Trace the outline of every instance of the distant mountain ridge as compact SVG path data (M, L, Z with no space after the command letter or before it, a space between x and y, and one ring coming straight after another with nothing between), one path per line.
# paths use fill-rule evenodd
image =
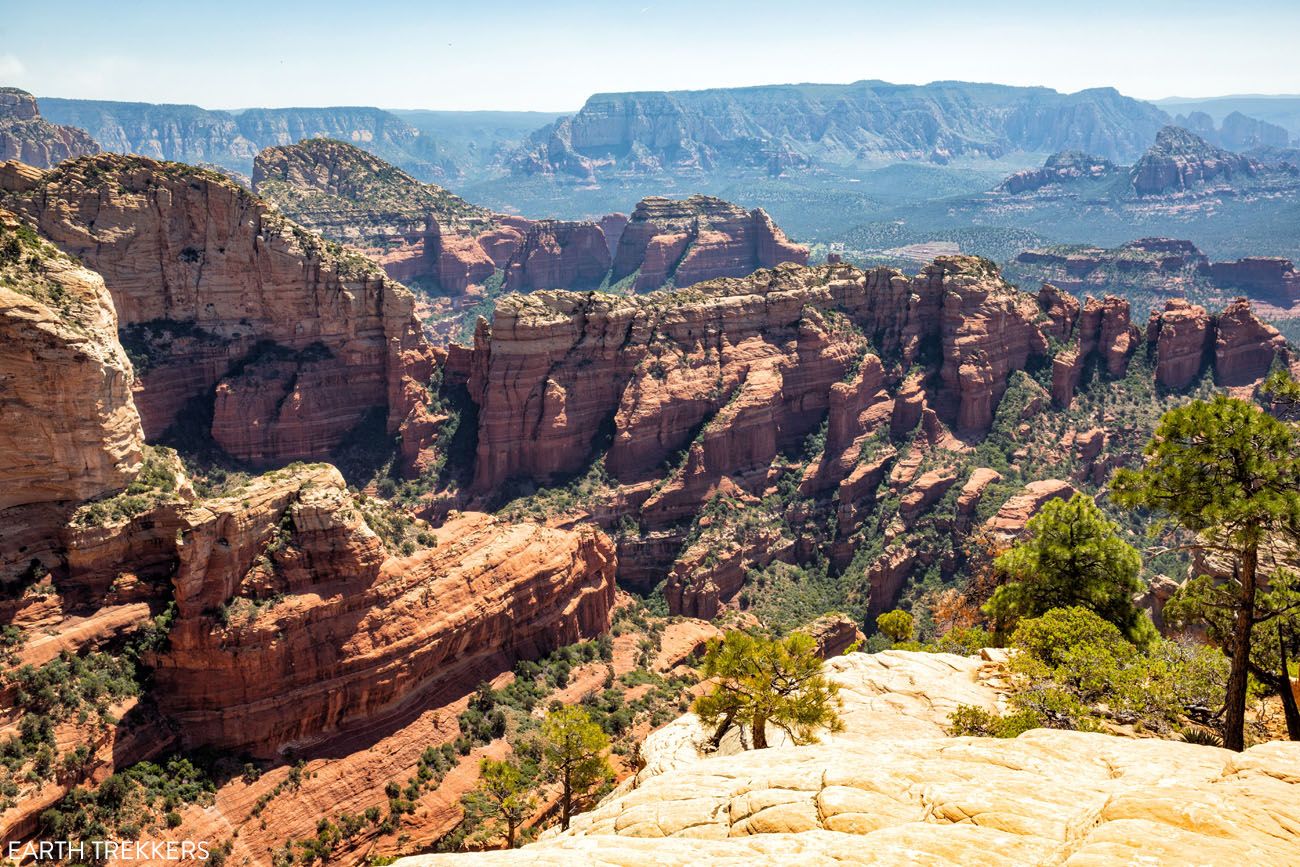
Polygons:
M603 174L647 172L691 173L727 167L760 168L776 175L788 168L879 159L919 159L943 162L958 156L998 157L1015 150L1042 152L1076 149L1118 160L1132 159L1169 119L1162 110L1106 87L1064 95L1048 88L945 82L913 86L863 80L847 85L810 84L667 92L611 93L593 95L579 112L538 132L514 158L513 167L523 173L566 174L589 180Z
M1251 94L1204 98L1172 98L1153 101L1155 105L1172 114L1180 114L1188 117L1197 112L1206 113L1214 122L1223 122L1229 114L1237 113L1284 128L1295 141L1300 141L1300 94L1278 95L1263 95Z
M293 144L305 138L327 137L352 142L418 177L433 178L456 173L456 167L440 157L431 139L397 116L374 107L284 108L255 108L237 112L204 109L197 106L50 98L42 98L41 104L49 120L85 129L107 150L195 164L209 161L248 175L252 172L254 158L262 148Z

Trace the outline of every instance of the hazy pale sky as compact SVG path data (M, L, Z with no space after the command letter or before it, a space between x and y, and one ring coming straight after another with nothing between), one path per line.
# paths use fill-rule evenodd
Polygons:
M1144 0L1069 2L898 0L889 3L842 0L719 0L528 0L313 2L290 0L28 2L0 0L0 85L16 85L41 96L193 103L212 108L259 106L374 105L392 108L573 110L592 92L699 88L794 82L848 82L865 78L914 83L952 79L1046 86L1063 91L1110 85L1133 97L1208 96L1235 93L1300 93L1299 0Z

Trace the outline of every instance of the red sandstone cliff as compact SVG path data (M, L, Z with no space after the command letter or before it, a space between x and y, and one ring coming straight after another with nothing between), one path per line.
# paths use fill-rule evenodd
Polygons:
M1068 407L1091 364L1103 378L1122 379L1142 341L1124 300L1112 297L1079 302L1047 285L1037 297L1014 291L987 262L955 256L939 260L912 278L883 268L864 273L847 266L782 267L743 279L704 282L686 290L631 297L550 292L502 300L491 328L482 323L462 364L477 411L477 452L470 498L490 502L510 481L563 482L601 456L613 487L592 509L604 526L634 518L639 531L620 536L620 578L648 588L665 576L672 610L711 617L742 589L747 571L778 561L801 561L817 542L715 522L707 532L686 531L705 504L718 497L732 498L736 512L750 514L786 473L788 456L825 420L821 449L800 472L799 495L837 500L833 559L842 565L853 556L856 536L883 496L898 498L899 525L876 527L888 544L868 576L880 599L891 600L909 573L938 565L901 540L914 528L931 524L963 534L976 529L975 504L995 476L969 477L949 470L989 430L1013 381L1018 381L1016 416L1003 420L1003 433L1028 443L1049 399ZM1172 379L1174 370L1212 368L1222 384L1255 383L1286 350L1280 338L1240 303L1188 333L1179 307L1152 320L1165 343L1152 346L1157 383L1176 390L1191 381ZM1083 450L1079 473L1099 484L1116 464L1114 456ZM1049 365L1051 394L1018 372ZM965 502L950 518L934 513L951 490ZM1113 446L1133 452L1132 430ZM800 516L772 514L769 527ZM910 451L893 444L910 439Z
M137 400L147 436L155 437L168 428L191 401L214 400L211 434L234 457L259 464L326 455L371 411L381 412L394 432L411 411L432 368L434 352L423 340L410 293L363 258L329 244L289 222L225 178L203 170L141 158L104 155L70 161L36 179L13 177L7 206L26 214L45 236L101 274L112 297L125 340L137 358Z
M397 560L388 556L333 467L319 466L273 474L231 497L200 504L184 515L174 585L179 610L168 650L157 659L157 701L165 714L181 723L183 742L269 754L289 746L301 747L380 720L434 690L457 681L495 657L532 657L608 630L614 598L614 554L607 539L592 527L567 532L528 524L506 524L484 515L465 514L433 532L434 547Z

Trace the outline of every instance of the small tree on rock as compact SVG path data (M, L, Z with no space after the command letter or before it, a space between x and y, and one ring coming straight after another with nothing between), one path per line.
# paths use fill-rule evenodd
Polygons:
M814 638L804 633L793 633L784 639L770 640L734 630L709 647L701 666L701 681L714 681L712 690L696 699L694 710L704 723L715 728L712 743L715 749L732 725L748 726L754 749L767 748L766 728L769 723L784 731L797 744L814 742L818 728L840 731L838 685L825 678Z
M542 724L544 764L550 775L561 782L561 823L564 830L568 830L574 805L591 794L596 788L612 779L613 771L605 755L609 745L608 735L593 721L586 710L577 706L563 706L551 711Z
M530 793L537 770L535 765L526 765L514 759L496 760L485 758L480 762L480 778L478 786L461 799L467 817L491 834L500 833L505 836L507 848L515 848L517 829L536 807L536 802Z

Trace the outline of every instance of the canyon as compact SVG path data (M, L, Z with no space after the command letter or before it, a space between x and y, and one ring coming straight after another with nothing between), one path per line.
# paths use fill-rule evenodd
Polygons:
M914 270L817 263L763 211L709 196L643 197L631 212L581 220L530 219L479 206L427 181L435 162L412 165L422 137L358 109L288 115L253 109L203 127L252 159L250 189L218 172L144 156L69 152L54 168L0 162L0 617L4 678L0 728L12 753L44 729L49 738L0 766L0 835L31 839L76 815L95 786L183 756L209 788L130 828L150 839L211 838L242 862L272 863L312 839L322 818L355 829L331 854L347 865L424 850L456 830L482 758L501 758L552 702L620 707L613 793L573 825L518 853L454 856L523 863L685 857L685 837L719 862L921 852L937 861L999 856L1099 861L1159 849L1245 852L1264 863L1292 845L1291 748L1268 743L1241 754L1190 744L1039 729L1010 741L946 737L947 715L960 704L1005 708L1005 656L860 652L862 627L893 607L930 611L933 594L981 571L1046 503L1082 492L1103 502L1113 470L1135 465L1161 411L1219 389L1250 398L1272 369L1300 370L1294 349L1245 294L1281 306L1297 289L1289 260L1259 256L1215 262L1188 243L1150 237L1116 250L1042 248L1021 258L1024 292L987 258L946 254ZM1163 119L1113 91L1071 96L1006 89L1012 108L979 108L961 132L899 129L889 142L839 129L837 148L931 160L1047 144L1080 149L994 194L1036 196L1075 182L1143 184L1175 197L1267 170L1227 151L1198 163L1165 131L1130 174L1111 161L1133 158ZM686 715L699 650L735 626L809 631L846 698L845 731L806 746L700 756L701 724ZM787 130L779 149L697 126L698 115L729 106L775 123L792 93L601 96L547 133L546 155L517 170L587 179L630 171L685 173L718 164L790 168L825 158ZM16 684L65 665L113 688L78 707L42 706ZM862 83L843 93L805 88L808 101L838 99L836 118L949 91ZM463 299L468 338L437 345L423 312L439 294ZM1150 767L1187 802L1242 818L1230 827L1174 815ZM375 127L393 162L338 140L306 137ZM1162 295L1146 307L1111 292L1112 272ZM1067 118L1093 116L1103 106L1125 120L1085 130ZM1081 782L1069 805L1055 791L1067 776ZM548 791L530 821L555 807Z
M1128 302L1113 296L1081 302L1049 285L1034 295L1014 290L987 261L943 256L913 278L885 268L864 273L848 265L782 266L739 280L719 280L637 298L552 291L502 298L490 327L481 321L472 351L449 355L447 380L465 383L478 429L472 477L456 503L489 508L511 498L501 492L568 483L598 465L605 481L571 512L597 521L617 537L620 581L646 592L667 576L663 591L675 613L709 617L739 603L748 571L798 559L815 545L843 570L872 539L887 542L859 578L872 611L887 610L917 571L960 568L959 548L915 543L915 533L936 524L957 539L998 526L998 506L1037 479L1022 475L1027 456L1034 453L1039 473L1068 472L1054 495L1069 496L1071 481L1101 482L1118 460L1132 460L1141 441L1132 427L1108 441L1107 456L1061 448L1087 430L1060 417L1044 425L1043 412L1071 407L1086 378L1103 390L1143 366L1142 377L1170 392L1182 391L1205 374L1233 387L1261 380L1275 363L1294 362L1280 335L1237 301L1218 317L1180 301L1153 313L1144 331L1132 321ZM969 453L996 427L1015 473L989 491ZM837 515L830 531L811 522L828 510ZM958 490L970 493L956 515L952 511ZM1014 536L1015 521L1000 525Z
M55 746L87 744L86 754L47 779L38 774L12 786L0 810L0 831L7 839L35 834L44 812L80 786L169 751L214 747L283 764L281 756L349 738L381 740L397 721L421 718L433 696L465 694L485 675L608 631L615 600L612 544L596 528L552 529L467 512L435 529L398 515L387 503L350 492L338 471L327 464L292 464L266 474L231 480L223 489L200 496L175 452L148 444L133 395L147 396L150 382L137 383L117 330L117 295L100 278L7 211L0 213L0 320L7 346L0 363L4 498L0 505L4 623L29 639L5 659L7 703L0 726L15 732L37 712L13 700L12 676L80 654L87 659L136 659L151 673L144 695L128 692L97 720L52 714ZM293 812L265 836L268 844L315 826L314 815ZM263 244L255 219L246 219L241 232ZM302 283L282 290L283 296L313 291ZM381 782L355 792L378 798ZM150 629L161 629L166 641L149 641Z

